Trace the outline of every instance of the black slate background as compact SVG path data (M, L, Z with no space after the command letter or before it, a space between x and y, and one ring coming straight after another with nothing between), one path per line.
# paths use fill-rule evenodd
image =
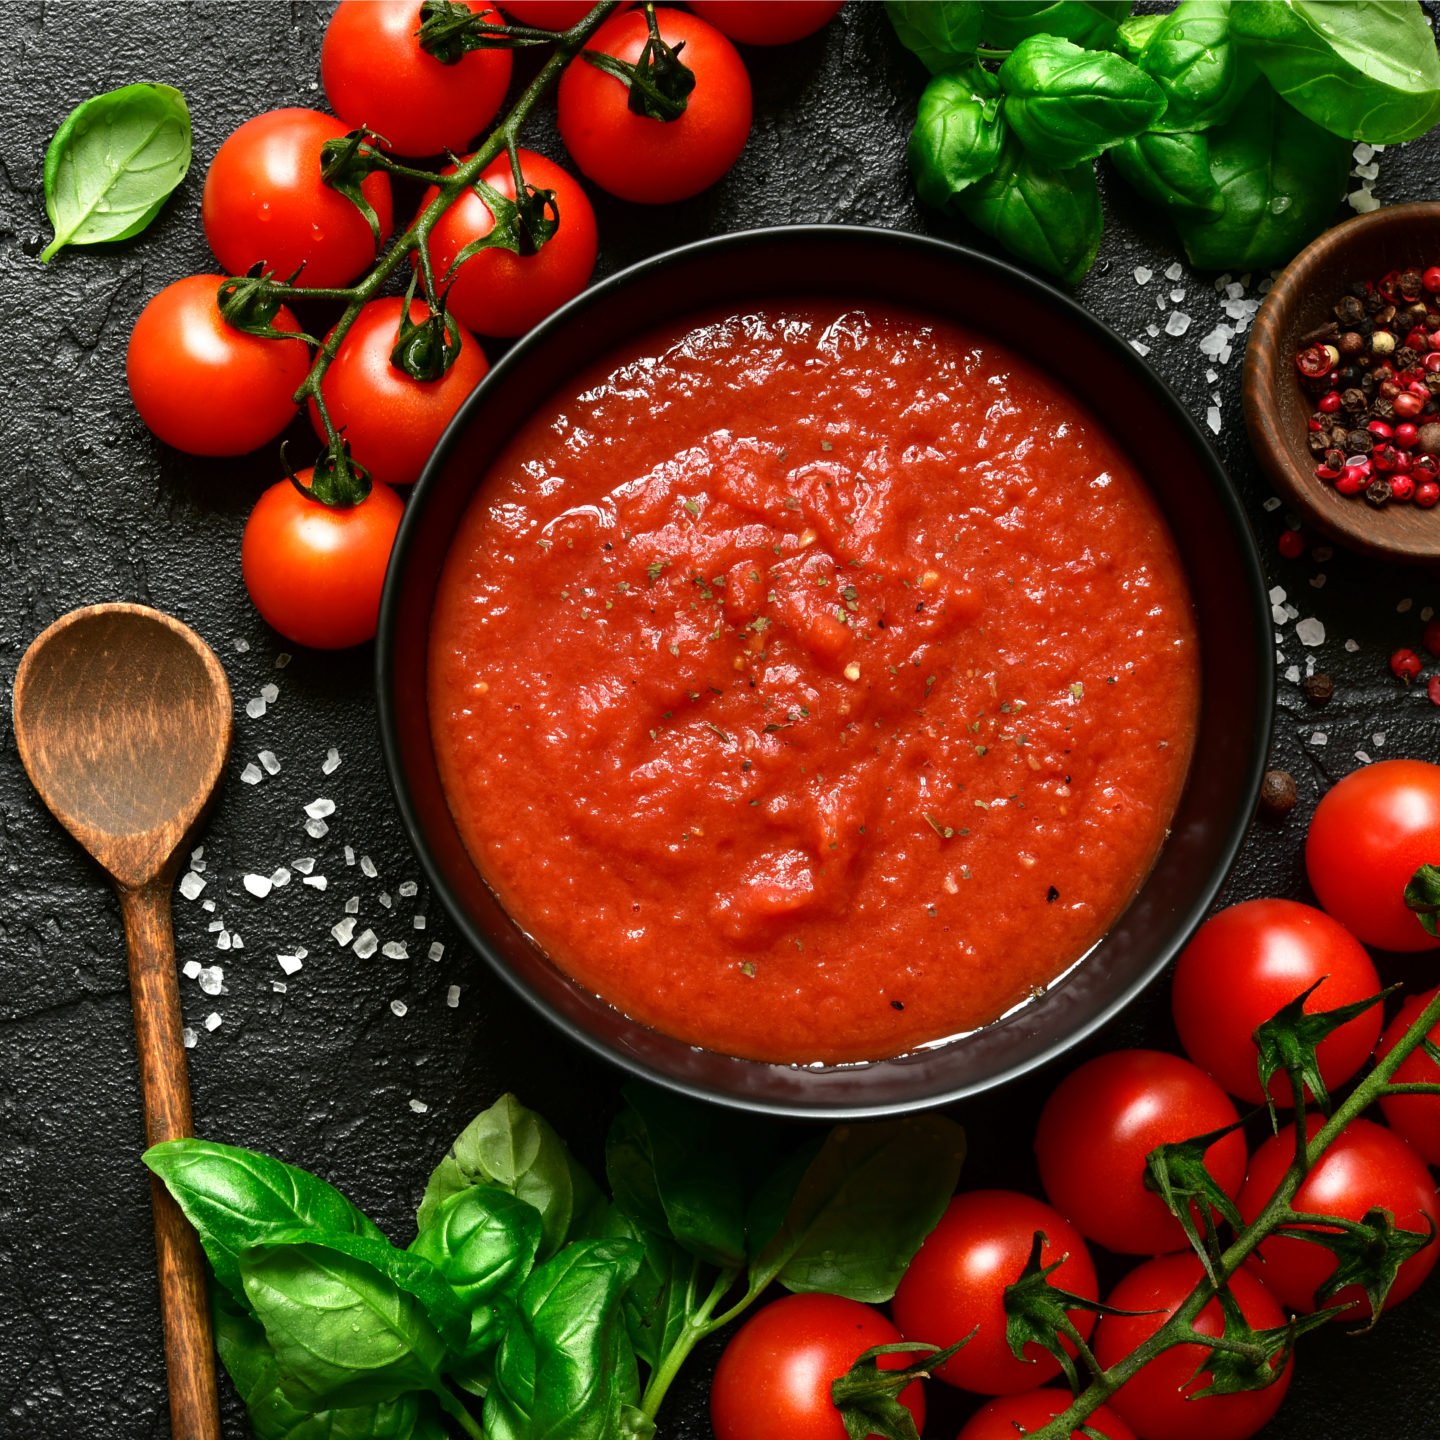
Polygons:
M213 999L182 980L198 1130L268 1150L331 1178L403 1242L425 1177L457 1129L506 1088L541 1110L594 1163L618 1078L566 1045L482 972L426 893L399 899L400 882L418 878L380 766L368 651L335 657L301 654L277 670L283 647L250 610L239 575L238 541L250 504L279 473L272 453L232 462L194 461L159 449L130 408L122 369L129 330L145 298L176 277L212 268L197 219L204 168L225 135L262 108L322 103L317 58L327 7L300 3L0 3L0 670L7 696L0 725L0 1436L5 1440L132 1440L168 1434L134 1058L118 912L100 876L43 811L24 780L9 727L8 685L28 640L69 607L113 598L150 602L187 620L215 647L230 675L238 706L236 751L205 842L208 911L176 899L179 956L223 966L225 993ZM1324 620L1328 642L1308 653L1283 626L1286 664L1314 652L1340 685L1335 703L1318 716L1283 682L1272 751L1298 779L1302 807L1285 827L1255 827L1226 896L1303 895L1303 820L1327 784L1356 766L1355 752L1437 758L1437 711L1390 679L1384 660L1397 644L1418 644L1422 607L1440 603L1432 577L1344 557L1281 561L1274 546L1283 522L1246 450L1239 414L1239 351L1211 386L1197 340L1222 317L1212 277L1185 274L1180 307L1195 318L1188 336L1150 340L1150 361L1201 417L1218 389L1224 426L1217 443L1246 499L1271 576L1303 614ZM894 42L878 4L855 3L821 36L778 52L749 51L757 98L755 131L740 165L708 196L653 213L597 196L605 274L674 243L760 223L842 221L980 239L918 210L904 170L904 140L924 76ZM40 179L44 146L65 113L87 94L142 78L184 88L195 120L196 167L149 234L121 248L36 260L46 235ZM1440 1280L1369 1335L1307 1338L1274 1440L1440 1436ZM1127 337L1144 337L1177 245L1118 185L1106 185L1106 243L1078 298ZM1055 1071L956 1109L971 1132L970 1184L1034 1185L1027 1138ZM1381 157L1379 193L1387 202L1436 197L1440 136ZM1173 1043L1163 982L1087 1049ZM382 940L407 940L410 958L358 960L328 937L351 894ZM664 1413L664 1433L681 1440L706 1438L704 1357ZM313 854L329 890L290 885L256 901L240 879ZM305 837L301 805L324 794L339 806L322 841ZM966 1402L933 1389L933 1436L953 1434ZM262 748L276 752L282 771L250 787L239 774ZM276 953L299 944L310 954L282 995ZM1433 961L1385 964L1386 976L1433 980ZM206 925L221 916L245 947L222 954ZM258 721L242 707L272 681L280 697ZM564 159L547 115L529 142ZM345 863L344 846L374 859L376 879ZM225 1435L248 1433L231 1396ZM319 765L333 744L344 765L328 778ZM1157 273L1142 289L1131 274L1138 263Z

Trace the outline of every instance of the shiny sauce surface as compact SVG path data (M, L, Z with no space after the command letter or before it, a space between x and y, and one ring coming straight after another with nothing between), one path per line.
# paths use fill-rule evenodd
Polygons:
M513 919L560 968L631 1016L694 1045L776 1062L829 1063L883 1058L989 1023L1076 963L1118 918L1154 862L1186 776L1198 708L1198 646L1186 583L1158 507L1123 451L1072 397L995 340L885 306L800 301L701 321L655 335L581 376L528 421L483 477L445 564L428 644L431 726L450 807L475 862Z

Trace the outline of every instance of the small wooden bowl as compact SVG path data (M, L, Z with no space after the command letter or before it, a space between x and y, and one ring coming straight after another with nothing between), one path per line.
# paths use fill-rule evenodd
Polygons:
M1303 337L1332 319L1332 306L1354 281L1377 281L1389 271L1440 263L1440 201L1386 207L1347 221L1321 235L1292 260L1277 279L1259 310L1246 350L1241 398L1252 447L1284 500L1306 522L1352 550L1387 560L1440 565L1440 507L1430 510L1393 502L1377 510L1358 497L1345 497L1314 474L1318 459L1309 452L1307 422L1315 406L1301 389L1294 361Z

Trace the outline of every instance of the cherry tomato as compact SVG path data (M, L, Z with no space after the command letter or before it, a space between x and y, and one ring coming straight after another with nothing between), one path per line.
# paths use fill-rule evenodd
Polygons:
M1001 1397L986 1403L973 1415L960 1432L956 1440L1015 1440L1018 1434L1036 1431L1069 1408L1072 1397L1067 1390L1042 1389L1020 1394ZM1093 1440L1093 1434L1103 1435L1106 1440L1135 1440L1134 1431L1108 1408L1101 1405L1086 1422L1088 1435L1078 1430L1072 1433L1072 1440Z
M224 268L238 276L260 262L284 279L304 263L300 284L319 287L346 285L375 261L377 249L368 224L358 207L321 179L321 152L324 142L344 136L348 126L333 117L309 109L291 108L269 111L243 124L223 142L206 176L201 211L207 241ZM382 244L391 234L393 219L389 177L379 173L368 176L360 188L379 219Z
M332 421L350 443L356 460L385 485L413 484L447 424L489 368L478 342L455 321L462 348L448 370L438 380L421 383L391 364L390 355L397 341L403 301L399 296L368 302L339 346L321 386ZM322 440L327 437L314 399L308 405L312 425ZM411 320L422 322L428 313L425 303L411 301Z
M984 1394L1006 1394L1027 1390L1061 1372L1055 1358L1033 1345L1027 1347L1027 1362L1018 1361L1010 1351L1005 1335L1004 1290L1024 1272L1037 1231L1046 1235L1043 1264L1064 1259L1051 1281L1070 1293L1092 1299L1099 1295L1093 1262L1079 1233L1060 1215L1041 1201L1020 1193L992 1190L958 1194L914 1257L898 1287L891 1307L894 1319L907 1340L946 1347L980 1327L968 1344L935 1372L937 1378L957 1387ZM1069 1315L1082 1336L1088 1336L1095 1320L1092 1312L1076 1310Z
M1406 1140L1430 1166L1440 1166L1440 1096L1393 1096L1382 1099L1381 1106L1389 1127ZM1415 996L1405 1002L1380 1041L1377 1060L1387 1056L1402 1036L1419 1017L1421 1012L1440 992L1433 991ZM1421 1049L1416 1049L1396 1070L1393 1079L1401 1083L1440 1083L1440 1067ZM1440 1023L1429 1032L1430 1042L1440 1044Z
M1277 1413L1293 1374L1293 1356L1275 1382L1262 1390L1190 1399L1210 1383L1207 1375L1194 1372L1209 1357L1200 1345L1188 1344L1172 1347L1151 1360L1109 1401L1113 1409L1145 1440L1248 1440ZM1145 1261L1121 1280L1107 1303L1122 1310L1158 1313L1101 1317L1093 1346L1099 1362L1108 1369L1149 1339L1168 1319L1204 1277L1201 1263L1192 1251ZM1261 1281L1243 1269L1231 1278L1231 1290L1246 1320L1257 1330L1283 1326L1286 1316ZM1210 1301L1193 1323L1196 1332L1211 1337L1223 1334L1223 1315L1218 1300Z
M794 1294L760 1309L730 1340L716 1368L711 1387L711 1419L716 1440L846 1440L845 1424L831 1399L831 1382L845 1374L862 1353L876 1346L900 1342L902 1336L881 1313L859 1302L825 1294ZM917 1429L923 1427L925 1411L922 1383L914 1380L901 1391L900 1400L914 1417ZM879 1357L880 1369L905 1369L915 1358L900 1351Z
M502 10L518 24L557 31L568 30L585 18L592 7L590 0L502 0Z
M696 77L683 114L669 122L630 112L628 87L577 56L567 67L560 80L557 100L559 130L569 153L583 173L610 193L635 202L658 204L689 198L717 182L738 159L750 130L752 110L751 87L743 62L729 41L705 21L679 10L657 11L660 34L669 46L685 45L681 57ZM644 12L634 11L610 16L587 42L587 50L602 50L625 62L636 62L649 36Z
M499 111L511 78L512 58L510 50L493 48L470 51L453 64L445 64L426 52L415 37L421 23L422 0L341 0L327 27L321 54L321 79L331 107L352 128L366 127L384 139L386 149L402 156L425 156L464 149ZM470 10L499 25L501 16L483 0L462 0Z
M127 349L127 378L134 403L146 425L164 442L192 455L221 456L245 454L275 438L297 413L293 394L303 381L310 366L309 348L302 342L265 339L231 328L221 317L217 297L224 275L197 275L170 284L149 301L137 321ZM293 313L282 305L273 322L278 329L299 332Z
M1232 906L1207 921L1181 955L1174 977L1171 1006L1185 1052L1233 1095L1257 1105L1264 1102L1253 1035L1257 1027L1311 986L1321 982L1304 1007L1307 1012L1332 1009L1376 995L1383 988L1368 954L1345 928L1318 909L1285 899L1259 899ZM1378 1005L1340 1028L1317 1047L1321 1074L1332 1090L1354 1076L1372 1053L1381 1028L1381 1009ZM1291 1105L1294 1096L1287 1076L1273 1076L1268 1089L1278 1104Z
M1071 1073L1055 1090L1042 1111L1035 1143L1043 1185L1051 1203L1085 1235L1119 1254L1159 1254L1188 1244L1182 1227L1157 1194L1144 1187L1147 1154L1162 1143L1182 1141L1223 1128L1239 1119L1235 1107L1216 1082L1193 1064L1177 1056L1151 1050L1131 1050L1102 1055ZM1206 1152L1206 1166L1228 1195L1237 1195L1246 1174L1246 1144L1237 1130L1215 1142Z
M242 541L242 571L247 588L262 617L285 638L316 649L342 649L374 638L386 568L403 511L399 497L384 484L375 484L364 501L349 508L330 507L304 496L288 478L265 491L248 518ZM307 487L314 472L308 468L297 475Z
M447 291L450 312L472 329L486 335L511 336L522 334L585 288L594 269L597 251L595 214L581 186L559 166L532 151L520 149L521 170L527 185L554 192L560 222L555 232L534 254L523 256L499 246L478 251L462 263ZM480 194L470 189L450 205L432 230L431 258L439 283L443 284L457 255L469 244L493 230L494 218ZM506 199L515 199L514 175L507 155L485 169L482 179ZM439 191L433 186L422 199L422 208L434 199Z
M732 40L742 43L767 46L791 43L815 33L840 11L844 0L689 0L689 8Z
M1414 760L1391 760L1372 763L1343 778L1321 799L1311 822L1306 845L1306 866L1310 881L1323 908L1366 944L1398 952L1436 949L1440 941L1428 934L1402 900L1405 886L1422 863L1440 863L1440 766Z
M1440 1209L1435 1184L1423 1161L1400 1137L1378 1124L1360 1118L1351 1122L1305 1177L1291 1205L1297 1211L1359 1221L1373 1207L1389 1210L1399 1228L1425 1233L1428 1220L1440 1229ZM1338 1260L1328 1249L1300 1239L1281 1236L1268 1239L1257 1251L1265 1284L1280 1301L1293 1310L1306 1313L1316 1310L1315 1292L1333 1272ZM1293 1123L1265 1141L1256 1151L1238 1207L1247 1224L1260 1213L1277 1188L1296 1151ZM1435 1265L1438 1250L1432 1243L1402 1265L1386 1303L1393 1304L1410 1296ZM1349 1285L1324 1305L1355 1305L1345 1319L1368 1318L1372 1309L1359 1287ZM1307 1135L1312 1136L1324 1121L1318 1114L1307 1115Z

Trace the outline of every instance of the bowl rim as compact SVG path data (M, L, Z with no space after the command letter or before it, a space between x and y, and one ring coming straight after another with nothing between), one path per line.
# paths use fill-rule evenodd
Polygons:
M1282 308L1288 312L1305 297L1313 272L1332 257L1362 244L1372 230L1397 228L1411 222L1424 222L1440 228L1440 199L1392 205L1349 217L1319 234L1282 268L1262 301L1247 338L1242 370L1241 401L1247 432L1255 456L1286 502L1320 531L1353 552L1370 557L1413 564L1440 565L1440 514L1434 517L1434 537L1422 546L1397 537L1396 519L1408 520L1425 512L1409 506L1374 510L1358 497L1339 497L1312 473L1313 467L1300 467L1292 462L1284 429L1271 398L1293 375L1283 341Z
M645 257L582 291L518 340L491 369L461 405L432 452L406 504L388 566L380 607L375 662L378 720L383 758L402 823L429 883L469 948L515 993L559 1031L589 1053L635 1077L698 1100L749 1113L825 1122L892 1117L938 1107L1009 1084L1075 1048L1118 1015L1172 963L1207 915L1230 874L1254 817L1272 734L1276 690L1268 593L1255 537L1238 492L1206 433L1171 386L1110 326L1056 286L1017 265L971 247L907 231L848 224L811 223L760 227L710 236ZM745 248L778 240L784 243L881 243L999 272L1063 311L1098 344L1115 352L1187 436L1214 483L1215 498L1232 531L1249 596L1257 680L1252 719L1254 740L1241 786L1250 803L1230 818L1213 872L1174 923L1169 943L1159 946L1147 965L1084 1021L1055 1040L976 1081L941 1088L920 1097L863 1104L806 1104L720 1091L663 1070L597 1036L552 1005L500 959L488 937L453 892L433 854L410 791L399 741L394 680L401 640L398 623L407 557L420 527L424 502L452 451L495 385L548 341L553 332L606 294L681 263L698 252ZM725 1057L738 1063L770 1064Z

